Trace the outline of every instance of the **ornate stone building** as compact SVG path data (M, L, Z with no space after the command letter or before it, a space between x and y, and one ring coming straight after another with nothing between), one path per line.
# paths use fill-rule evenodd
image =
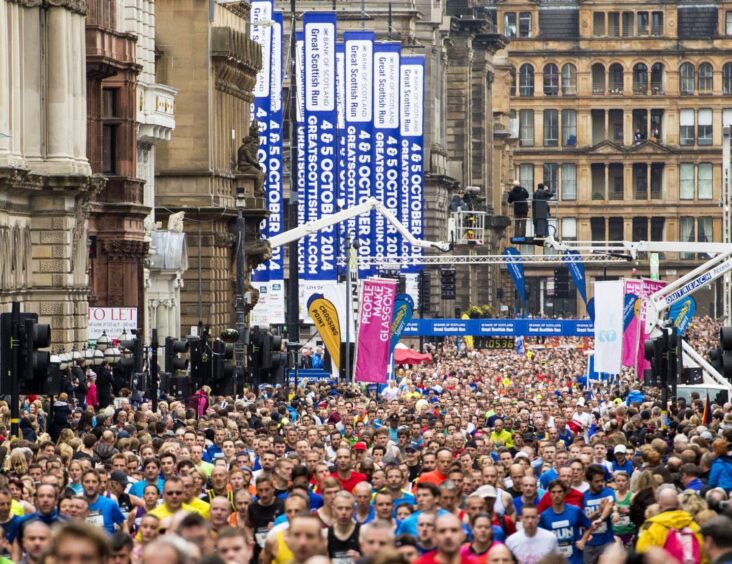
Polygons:
M86 2L76 0L15 2L0 0L0 258L0 305L7 312L11 301L22 301L24 310L39 313L41 321L51 324L53 344L68 348L85 346L88 286L86 217L89 211L89 201L104 183L93 177L87 157L87 103L84 66Z
M264 247L247 243L258 240L258 226L265 213L263 196L255 193L253 178L236 179L237 149L241 140L247 136L250 122L250 104L253 100L252 92L261 63L261 49L249 36L249 2L210 3L198 1L169 0L156 5L156 45L161 54L157 62L156 80L176 89L176 133L170 141L156 148L156 213L161 220L174 212L184 211L189 265L181 292L181 334L187 334L200 321L211 326L214 333L234 325L235 264L235 238L232 232L233 222L237 214L235 199L237 187L243 188L246 201L247 230L245 240L249 266L262 260Z
M500 54L506 71L513 78L501 99L510 99L508 113L500 115L516 145L513 154L513 173L527 188L543 181L556 190L555 229L564 240L595 241L646 240L719 241L721 236L721 189L722 125L732 122L732 1L715 1L702 4L685 2L605 0L510 1L490 2L499 30L511 40L506 50ZM584 313L580 299L553 300L548 282L552 269L527 269L529 300L534 313L543 305L544 313ZM671 253L661 257L661 278L671 280L691 269L702 258L693 254ZM638 264L624 263L588 267L589 279L649 273L647 260ZM696 295L702 311L714 311L714 289ZM512 303L509 293L503 303Z

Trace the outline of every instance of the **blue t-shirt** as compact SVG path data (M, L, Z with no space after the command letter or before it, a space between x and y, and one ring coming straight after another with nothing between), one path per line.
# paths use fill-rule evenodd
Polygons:
M631 460L626 459L625 463L623 465L619 465L616 460L611 460L612 468L613 472L622 471L626 472L630 478L633 473L634 468Z
M540 476L539 482L542 488L547 489L549 483L554 480L558 478L558 474L557 470L553 467L552 467Z
M541 513L539 526L552 532L556 535L559 546L559 553L563 556L568 559L569 564L583 564L583 552L577 548L576 544L582 537L582 529L591 528L591 523L582 510L574 506L565 504L564 509L561 513L556 513L552 506Z
M416 538L417 536L417 526L419 515L423 512L417 511L406 518L398 525L396 533L397 535L404 534L408 534ZM438 509L436 516L438 517L449 513L443 509Z
M149 484L147 481L143 479L134 483L130 488L129 495L134 496L141 498L143 497L145 487ZM156 484L158 488L159 495L161 495L163 491L164 482L163 478L159 477Z
M396 517L396 511L399 506L405 504L412 506L416 505L416 501L414 495L409 492L405 490L401 490L401 497L393 500L393 516Z
M591 516L600 511L602 500L609 498L613 503L615 500L615 494L613 489L605 487L598 494L594 494L588 489L584 494L584 510L589 520L593 518ZM599 527L594 531L587 543L587 546L603 546L614 542L614 536L611 516L609 515Z
M124 522L125 518L117 503L106 497L99 496L95 502L89 505L89 515L87 518L87 522L97 527L106 529L110 534L114 534L115 530L115 525L120 525Z

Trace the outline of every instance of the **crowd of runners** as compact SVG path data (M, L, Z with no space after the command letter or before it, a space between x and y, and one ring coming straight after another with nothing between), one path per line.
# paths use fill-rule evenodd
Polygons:
M434 346L431 365L398 368L396 381L376 392L359 385L325 382L302 383L298 390L270 386L238 398L212 396L206 386L186 402L161 400L155 413L145 398L136 398L125 390L100 389L91 372L70 379L73 388L55 398L28 398L22 406L22 439L10 437L8 404L0 405L0 528L0 562L91 564L97 562L160 564L218 563L449 564L679 562L732 562L732 518L728 505L732 488L732 405L698 396L661 405L656 391L641 387L631 371L612 381L586 383L586 348L592 344L579 339L526 343L525 355L512 350L474 351L448 340ZM700 349L710 348L716 337L714 321L702 317L694 321L687 333Z

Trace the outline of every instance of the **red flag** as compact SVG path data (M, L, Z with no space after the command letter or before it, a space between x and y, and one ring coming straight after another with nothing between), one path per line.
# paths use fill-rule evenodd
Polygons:
M706 395L706 399L703 414L702 420L702 424L706 426L710 424L712 420L711 406L708 392Z

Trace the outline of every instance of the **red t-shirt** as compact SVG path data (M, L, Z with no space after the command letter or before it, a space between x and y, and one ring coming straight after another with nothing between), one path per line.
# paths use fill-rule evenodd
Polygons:
M435 470L430 472L425 473L419 476L417 480L418 483L431 483L439 487L447 478L447 476L444 476L439 470ZM415 489L416 491L416 484Z
M570 488L564 499L565 504L572 505L582 509L584 504L584 498L582 492L574 488ZM540 515L545 510L552 507L552 503L550 493L547 491L541 499L537 507Z
M440 564L440 560L437 560L438 553L437 549L427 553L417 559L413 564ZM460 560L461 564L476 564L476 557L472 555L467 554L463 554L461 550L460 556Z
M341 485L342 489L352 494L355 486L359 483L366 481L367 479L366 475L353 471L352 471L349 478L345 480L339 476L337 472L333 472L330 476L337 479Z

